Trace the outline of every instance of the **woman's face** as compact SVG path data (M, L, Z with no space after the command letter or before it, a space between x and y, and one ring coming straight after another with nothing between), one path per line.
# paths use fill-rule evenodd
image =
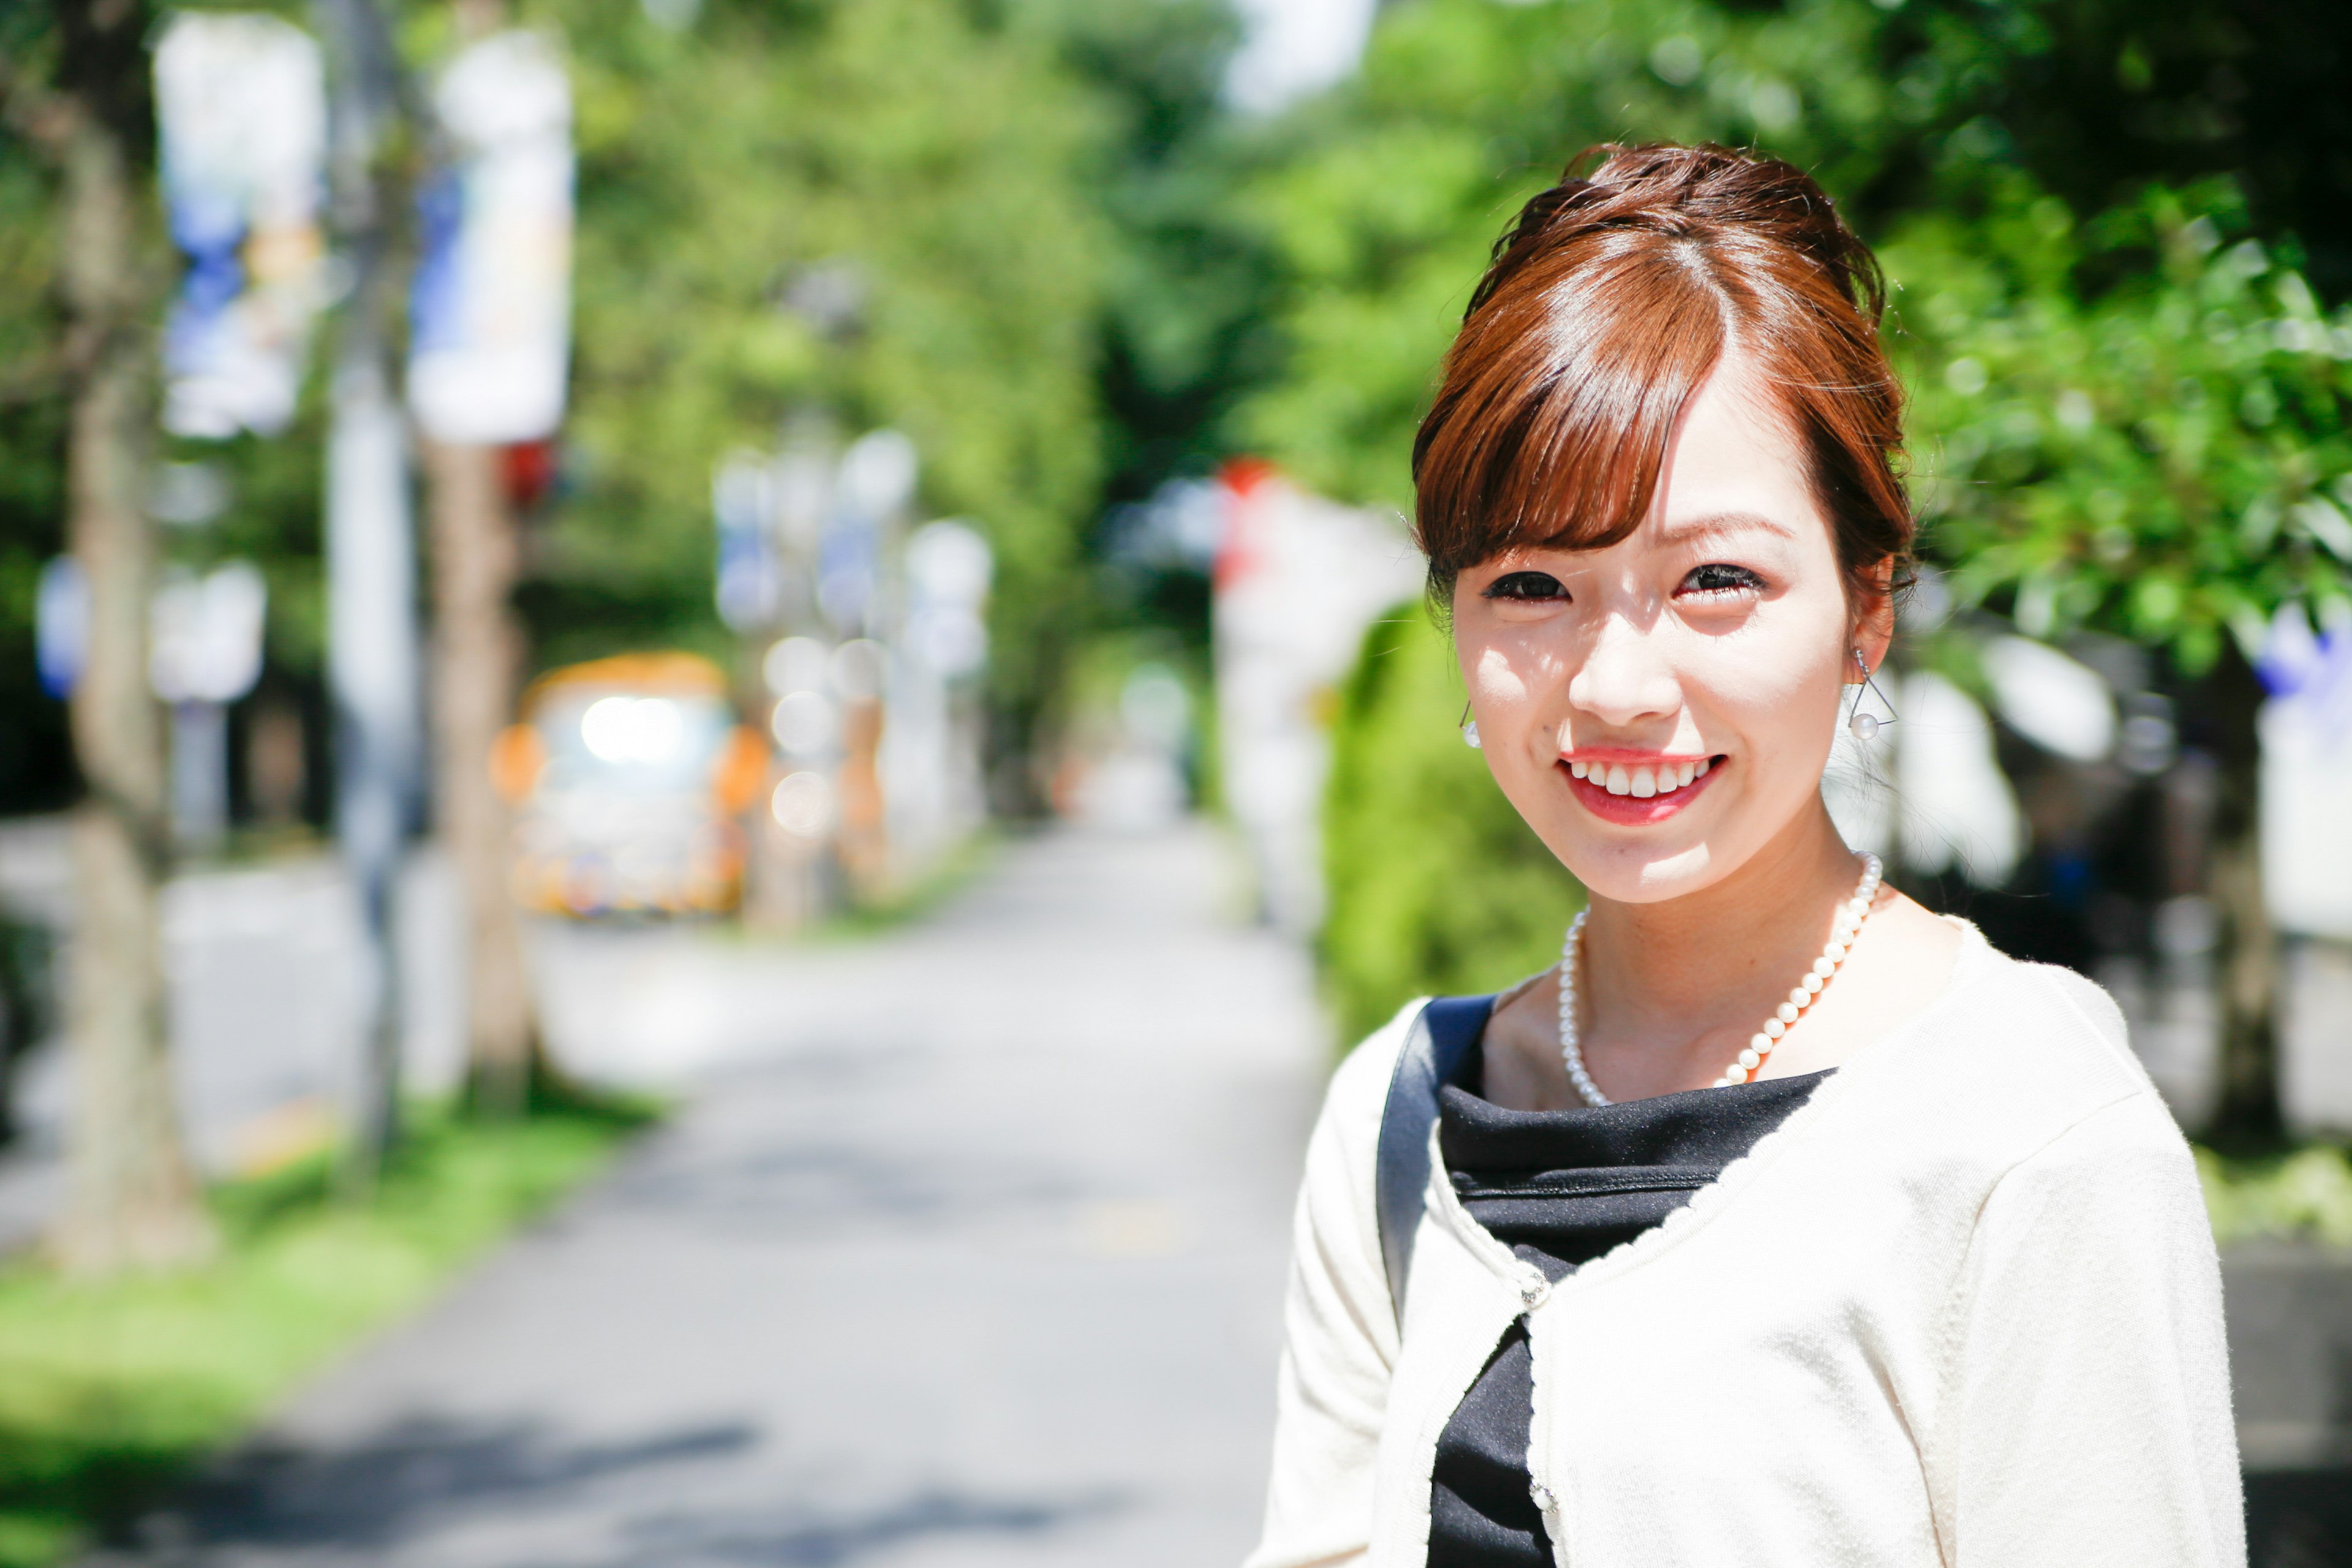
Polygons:
M1819 785L1857 646L1874 669L1886 642L1875 626L1857 633L1828 526L1813 498L1800 455L1739 359L1728 355L1684 410L1649 514L1625 541L1594 551L1530 550L1494 559L1459 575L1454 633L1486 760L1502 791L1566 867L1597 896L1645 903L1696 891L1726 878L1820 805Z

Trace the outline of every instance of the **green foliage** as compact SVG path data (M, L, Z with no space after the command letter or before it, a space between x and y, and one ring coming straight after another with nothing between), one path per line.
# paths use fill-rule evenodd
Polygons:
M2224 1243L2263 1237L2315 1239L2334 1247L2352 1247L2352 1152L2341 1146L2322 1144L2283 1154L2235 1159L2200 1146L2196 1157L2217 1239Z
M1221 0L1150 0L1108 6L1092 0L1019 0L1018 21L1047 37L1090 94L1107 132L1097 140L1088 183L1108 237L1098 375L1107 423L1106 494L1114 500L1141 498L1175 471L1203 467L1216 459L1215 422L1264 363L1261 311L1270 279L1264 251L1234 210L1230 195L1241 172L1264 148L1223 112L1221 82L1240 35L1239 17Z
M2021 177L2006 182L1979 221L1938 212L1912 223L1884 257L1900 289L1897 321L1912 366L1919 485L1931 549L1964 605L1996 601L2034 637L2097 628L2166 649L2190 674L2210 667L2231 630L2251 649L2282 601L2351 614L2352 446L2343 427L2352 392L2352 310L2324 315L2303 277L2252 237L2229 237L2236 220L2227 187L2152 191L2086 226ZM2102 274L2119 279L2100 289L2084 286Z
M1276 318L1287 356L1281 375L1237 410L1235 436L1315 489L1345 499L1407 508L1411 437L1462 310L1506 219L1580 147L1612 139L1752 142L1813 170L1838 195L1860 190L1880 178L1892 153L1923 132L1901 112L1906 79L1891 79L1879 62L1886 14L1865 0L1804 0L1753 11L1691 0L1566 0L1507 6L1484 0L1428 0L1384 12L1360 78L1305 117L1297 152L1243 195L1280 262L1286 286ZM1942 112L1944 87L1919 95L1928 117Z
M240 1429L307 1373L364 1333L419 1304L459 1266L599 1167L640 1116L576 1108L518 1121L474 1122L424 1116L370 1204L342 1205L330 1199L327 1157L222 1190L214 1200L226 1243L219 1260L194 1273L87 1283L60 1279L28 1260L0 1266L0 1568L35 1568L58 1561Z
M1557 960L1562 931L1582 901L1580 889L1496 788L1479 753L1464 745L1458 729L1464 693L1449 637L1419 603L1402 606L1373 626L1339 704L1323 825L1328 910L1318 945L1326 983L1345 1040L1352 1041L1383 1022L1406 1000L1426 994L1475 994L1502 988Z
M1048 680L1052 641L1035 635L1068 597L1100 462L1092 374L1105 240L1080 180L1104 128L1044 37L985 21L955 0L875 0L807 6L713 5L693 32L674 36L647 22L635 0L549 0L536 11L568 37L575 85L580 163L573 416L580 482L545 537L533 616L549 661L659 639L711 645L709 476L732 446L770 446L789 413L822 410L847 435L885 423L906 430L922 451L922 505L975 520L998 549L998 685L1017 695ZM845 307L833 320L807 300L830 290Z

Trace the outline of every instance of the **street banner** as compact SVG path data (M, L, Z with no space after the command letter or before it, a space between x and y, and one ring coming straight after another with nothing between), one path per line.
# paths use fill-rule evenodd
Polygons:
M2305 935L2352 941L2352 815L2346 812L2345 767L2352 759L2352 624L2315 630L2304 606L2294 603L2277 613L2254 664L2271 695L2258 712L2258 732L2263 752L2260 811L2263 887L2272 918L2283 930Z
M150 683L156 695L168 703L230 703L250 692L262 670L268 590L260 571L247 561L231 561L206 574L170 573L156 591L151 607Z
M163 191L173 238L186 258L186 272L165 330L163 427L183 437L224 438L244 430L271 435L284 429L295 411L310 329L325 291L320 228L327 121L320 50L305 33L277 17L253 13L183 11L167 23L153 56Z
M408 391L412 407L427 436L450 443L504 444L541 439L555 434L563 412L567 373L574 169L570 86L553 47L537 33L516 29L487 37L466 49L442 74L433 100L451 161L429 180L420 197L424 247L414 288Z

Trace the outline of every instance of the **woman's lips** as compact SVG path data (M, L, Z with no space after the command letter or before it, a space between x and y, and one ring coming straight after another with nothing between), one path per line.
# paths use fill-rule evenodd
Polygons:
M1620 825L1643 826L1663 821L1690 805L1728 760L1716 756L1691 763L1639 763L1560 761L1557 765L1578 802L1604 820ZM1576 777L1575 768L1585 767L1587 776Z

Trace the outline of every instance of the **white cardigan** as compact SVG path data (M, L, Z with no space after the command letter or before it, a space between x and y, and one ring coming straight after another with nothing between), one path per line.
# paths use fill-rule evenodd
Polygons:
M1385 1283L1373 1209L1374 1151L1388 1081L1418 1003L1354 1051L1336 1074L1310 1144L1297 1217L1273 1473L1264 1536L1246 1568L1424 1568L1436 1438L1514 1318L1529 1319L1535 1385L1529 1468L1558 1563L1580 1568L2236 1568L2246 1561L2217 1259L2189 1151L2127 1046L2122 1017L2102 989L2068 972L2007 959L1969 926L1950 986L1916 1017L1856 1053L1785 1122L1663 1224L1551 1285L1468 1217L1435 1159L1412 1261L1402 1345Z

